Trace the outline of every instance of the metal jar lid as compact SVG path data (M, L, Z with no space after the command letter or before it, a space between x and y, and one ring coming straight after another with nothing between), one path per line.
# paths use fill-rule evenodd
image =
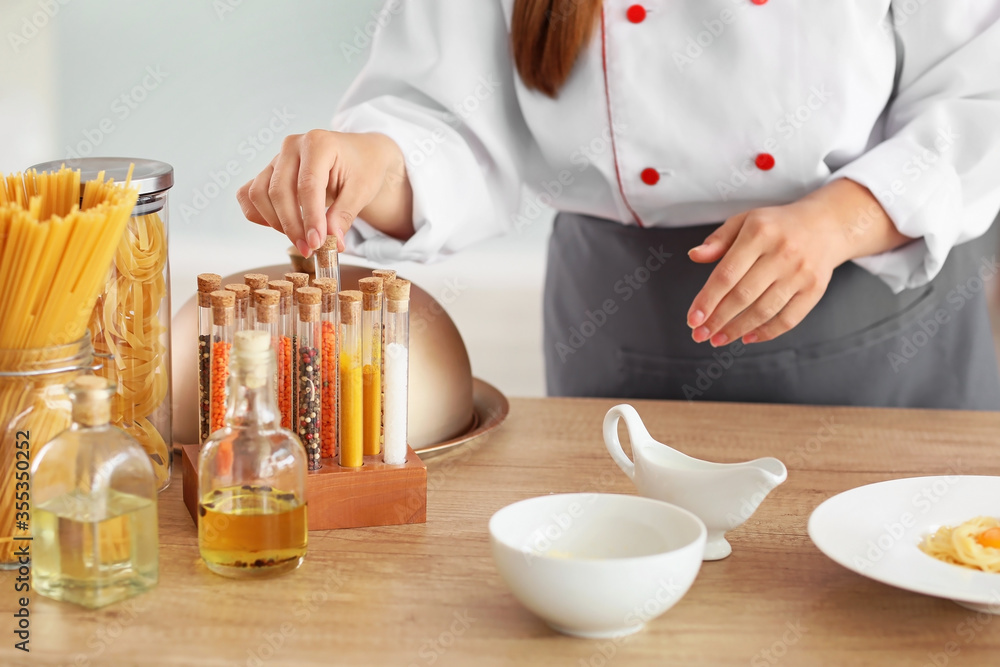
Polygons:
M117 182L125 182L130 164L135 164L131 182L139 188L140 198L170 189L174 185L173 167L166 163L154 160L131 158L101 157L86 158L55 160L34 165L29 168L42 172L58 171L62 165L81 172L81 189L86 181L95 179L100 171L105 171L105 178L112 178Z

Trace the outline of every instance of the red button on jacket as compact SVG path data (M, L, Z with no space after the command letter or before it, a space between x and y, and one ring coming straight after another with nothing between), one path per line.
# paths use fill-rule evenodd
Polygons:
M641 5L636 4L629 7L626 14L629 21L635 24L643 22L647 15L646 9Z
M755 165L760 169L766 171L772 169L775 165L775 159L770 153L760 153L755 160Z
M646 184L652 186L657 184L660 179L660 174L655 168L646 168L641 173L641 180Z
M750 0L754 3L752 4L760 5L767 4L765 3L769 0Z

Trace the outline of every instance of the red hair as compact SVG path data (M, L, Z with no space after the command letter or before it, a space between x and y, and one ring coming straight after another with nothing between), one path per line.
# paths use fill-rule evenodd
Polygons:
M512 42L514 59L519 75L526 86L554 98L567 79L580 53L590 40L602 8L602 0L515 0L512 19Z

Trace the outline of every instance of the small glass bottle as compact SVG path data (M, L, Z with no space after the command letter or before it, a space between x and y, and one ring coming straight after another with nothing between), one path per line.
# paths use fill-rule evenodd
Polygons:
M198 295L198 375L199 399L198 403L199 417L199 444L203 444L211 434L211 360L213 320L211 293L221 289L221 275L210 273L197 275Z
M320 317L322 293L318 287L304 287L297 290L299 323L298 327L295 387L297 399L296 404L296 431L306 451L309 472L319 470L322 466L321 460L322 392L322 357L321 353L322 329Z
M271 338L272 349L276 360L279 356L281 343L280 324L278 313L280 300L280 294L277 290L261 289L254 292L255 330L267 333ZM281 366L276 364L276 370L274 386L275 390L274 401L277 407L279 398L277 388L281 386L284 380Z
M211 395L211 429L213 432L223 427L227 400L230 357L235 331L235 294L227 290L218 290L211 293L213 309L213 338L211 364L212 370Z
M328 235L325 241L319 249L315 251L315 275L316 279L331 278L335 280L338 285L340 281L339 270L339 259L337 237L334 235Z
M385 371L384 392L385 407L384 412L384 454L383 459L386 464L402 464L406 462L407 452L408 367L409 298L410 281L395 279L388 282L386 289L385 349L383 358Z
M256 294L257 290L263 290L268 289L268 275L260 273L250 273L244 275L244 283L249 287L251 296L250 303L250 309L248 319L248 329L253 330L256 328L256 307L257 303Z
M239 331L248 330L252 328L250 324L250 314L251 294L249 286L243 283L226 284L224 289L232 292L236 295L235 306L235 331Z
M262 331L247 331L236 334L232 357L231 390L224 428L214 433L201 450L199 457L199 547L202 558L210 570L221 575L236 578L252 578L276 575L295 569L304 559L308 540L305 489L307 463L304 449L294 433L280 427L273 399L275 363L269 334Z
M278 388L280 420L281 428L292 429L292 371L291 340L294 323L292 319L293 305L293 283L283 280L275 280L268 283L270 289L278 291L280 295L278 318L279 318L280 345L277 360L279 383Z
M321 351L323 392L322 397L321 456L332 459L336 456L338 435L337 422L339 409L338 398L338 378L337 365L339 357L337 342L337 281L331 277L314 278L313 284L322 291L322 299L320 316L322 333Z
M362 342L361 332L362 308L362 293L358 291L343 291L338 293L340 326L338 339L340 347L339 368L340 409L339 422L339 466L349 468L358 468L363 466L363 430L364 424L363 397Z
M382 363L380 380L382 388L381 415L381 442L384 447L385 435L385 396L384 389L386 380L385 375L385 367L386 331L386 304L383 298L381 343L381 355ZM372 271L372 277L381 278L383 282L383 290L387 289L389 282L396 279L398 273L394 270L388 269L376 269Z
M158 581L157 484L152 462L138 441L111 424L111 402L117 387L101 376L81 376L66 387L73 405L73 424L36 452L31 470L33 541L31 567L33 588L42 595L96 609L152 589Z
M363 295L362 322L362 345L364 422L363 437L365 456L377 456L381 451L382 423L382 392L381 388L382 370L382 336L383 282L381 278L372 277L359 280L360 289Z

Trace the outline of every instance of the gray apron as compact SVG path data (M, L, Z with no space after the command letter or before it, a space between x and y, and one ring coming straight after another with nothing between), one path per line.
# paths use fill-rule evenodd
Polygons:
M544 298L544 347L549 395L996 410L1000 408L1000 380L984 293L986 284L998 273L993 246L974 241L955 248L939 275L928 285L894 294L881 280L850 262L836 269L824 297L798 327L770 342L746 345L738 341L718 348L693 342L685 315L715 266L695 264L686 252L701 243L716 225L668 229L641 229L579 214L559 213L550 240Z

